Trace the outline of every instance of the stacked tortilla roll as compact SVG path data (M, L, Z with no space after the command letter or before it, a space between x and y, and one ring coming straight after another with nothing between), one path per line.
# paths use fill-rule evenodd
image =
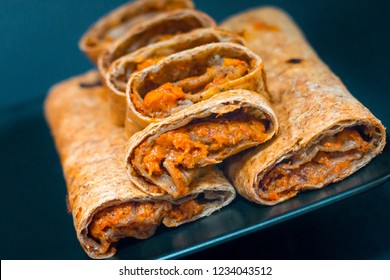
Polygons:
M129 79L126 90L127 110L125 125L126 135L131 136L127 153L127 165L131 180L144 191L153 194L162 194L176 198L186 194L190 189L191 183L211 170L214 166L229 157L244 150L260 145L270 140L278 132L278 122L267 100L265 76L261 59L247 48L235 43L223 42L221 43L211 43L176 53L160 60L155 64L132 74Z
M164 12L149 19L138 23L133 28L129 29L127 33L122 36L99 55L97 63L99 70L103 77L104 77L111 63L120 57L152 44L169 39L177 35L186 33L199 28L214 27L216 26L215 21L207 15L199 11L191 9L180 9L172 11Z
M187 194L191 189L191 184L215 168L215 164L220 163L227 158L244 150L257 146L270 140L276 133L278 129L278 122L267 101L261 96L245 90L230 90L219 94L209 99L190 106L188 108L150 125L130 138L127 154L127 167L130 173L130 179L143 190L151 194L157 194L162 193L176 198Z
M178 45L176 50L171 47L184 40L189 37L180 38L189 32L194 37L193 31L195 32L203 28L211 28L217 25L209 16L194 9L177 9L172 11L161 12L146 20L139 22L132 27L112 44L101 52L97 60L98 69L108 90L108 95L111 106L111 117L115 124L119 125L123 125L125 117L126 107L125 93L119 91L112 87L112 78L107 76L111 65L114 64L111 68L123 66L113 62L129 55L134 55L139 67L146 67L157 60L153 52L156 46L166 51L165 56L178 51L195 46L197 44L206 43L214 38L201 41L193 39L192 43L187 44L183 44L181 50ZM226 35L215 35L214 40L225 40ZM126 67L125 79L127 79L133 71ZM149 53L148 61L142 61L142 54ZM122 70L113 69L109 72L117 72ZM158 44L168 40L168 44ZM236 40L237 36L234 34L232 40ZM205 33L201 32L197 37L201 36Z
M78 238L87 254L93 258L104 258L114 255L118 240L127 237L142 239L152 236L160 224L172 227L209 215L232 201L236 195L231 181L243 197L260 204L273 205L295 196L302 190L321 188L328 184L345 178L366 164L383 150L385 143L385 130L381 123L349 93L342 83L321 61L310 47L297 27L284 12L271 8L254 10L230 19L223 24L227 31L215 27L215 22L205 14L193 9L193 2L181 0L139 0L123 6L100 20L83 36L79 46L98 66L99 72L93 71L55 86L51 91L45 105L45 112L60 155L68 190L68 199ZM221 162L224 166L229 182L217 167ZM246 43L238 34L245 36Z
M187 194L175 200L159 195L151 195L142 191L133 184L127 175L124 159L125 150L127 139L124 134L123 128L113 125L109 119L109 107L102 96L104 89L99 83L99 75L95 72L90 72L84 75L63 82L52 89L45 103L45 112L60 156L64 174L67 183L69 208L72 214L78 238L82 246L89 256L93 258L104 258L112 256L116 252L115 243L125 237L144 239L153 235L158 225L162 223L169 227L174 227L210 214L231 202L235 196L235 192L232 186L218 169L211 169L202 177L197 179Z
M72 214L78 239L89 256L93 258L105 258L115 254L117 241L129 237L144 239L153 235L160 224L173 227L207 216L230 203L235 198L235 190L216 165L232 155L267 142L278 132L278 121L267 100L267 90L262 61L258 56L245 47L243 39L233 33L214 28L215 22L205 14L192 9L193 5L188 1L162 1L140 0L122 7L103 18L86 33L81 41L80 46L92 60L97 61L99 72L92 71L86 74L61 83L52 89L45 103L45 112L60 156L67 185L69 210ZM126 100L130 100L135 111L125 118ZM126 119L127 134L122 126ZM175 96L179 90L184 95ZM110 104L106 103L108 93ZM134 113L142 113L140 118Z
M223 42L225 43L211 43L171 55L159 61L155 64L131 75L127 87L126 95L127 101L127 108L125 125L127 132L133 133L135 129L142 128L153 122L157 122L194 104L201 102L230 89L244 89L254 91L255 98L267 97L265 74L261 58L245 47L234 43Z
M365 165L383 150L385 143L385 129L381 123L373 114L351 95L342 83L318 57L309 45L297 26L284 12L274 8L260 8L232 17L223 23L222 27L243 34L249 48L263 58L267 72L268 84L273 106L280 124L280 131L278 136L264 147L258 148L232 159L226 166L227 174L240 194L252 201L267 205L274 205L295 196L302 190L322 188L330 183L342 180Z
M162 13L179 9L192 9L194 6L191 0L138 0L124 5L106 15L94 24L84 35L81 39L79 45L80 49L93 61L96 62L100 54L120 38L124 36L131 28L144 21Z
M154 64L160 60L172 54L189 49L210 43L225 42L230 42L244 45L243 38L231 32L227 32L217 28L199 28L187 33L176 35L170 39L153 44L123 56L114 61L111 65L107 73L104 77L108 90L109 97L111 105L111 112L114 123L118 125L123 125L125 120L126 108L126 88L130 75L138 71L140 71Z
M121 126L124 122L126 107L126 100L124 94L117 87L113 87L111 82L106 83L106 76L111 64L119 58L156 43L163 42L181 34L185 34L197 29L215 27L216 25L215 21L207 15L194 9L193 1L185 0L138 0L129 3L113 11L94 24L82 37L79 44L81 50L96 63L104 83L108 88L108 96L111 106L111 118L115 124ZM142 52L137 57L138 61L142 56ZM220 36L215 36L223 40L224 35ZM126 72L125 76L127 77L130 73ZM108 81L115 80L108 77ZM238 36L233 35L236 39Z
M127 153L127 166L131 180L139 188L151 195L161 195L170 199L177 199L191 191L191 186L221 162L232 155L267 142L277 133L278 125L277 120L267 100L268 96L264 68L261 58L244 46L243 40L231 33L217 29L200 28L186 34L176 34L167 41L157 42L151 40L149 44L135 51L132 47L134 34L126 35L99 57L98 67L106 85L110 90L111 101L122 99L110 108L121 115L123 106L123 89L126 81L126 112L125 127L126 135L130 138ZM165 30L166 23L171 21L172 15L188 13L186 9L163 14L145 24ZM118 93L115 83L121 85L113 77L113 72L122 74L122 91ZM191 14L201 13L191 10ZM120 120L115 122L121 124Z

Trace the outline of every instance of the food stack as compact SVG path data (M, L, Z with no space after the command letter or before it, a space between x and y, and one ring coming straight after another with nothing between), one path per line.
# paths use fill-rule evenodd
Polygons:
M349 93L338 78L327 68L310 47L292 20L283 12L274 8L260 8L229 19L218 28L209 16L195 9L192 1L176 0L139 0L125 5L103 17L89 29L80 41L80 47L97 65L98 69L58 84L52 88L45 105L46 114L61 159L68 190L68 204L74 220L77 236L88 255L93 258L107 258L116 253L115 245L120 239L130 237L140 239L150 238L161 223L171 228L207 216L227 205L235 198L235 189L245 198L263 205L273 205L293 197L303 190L321 188L332 182L342 180L366 164L383 150L385 143L385 128L371 113Z

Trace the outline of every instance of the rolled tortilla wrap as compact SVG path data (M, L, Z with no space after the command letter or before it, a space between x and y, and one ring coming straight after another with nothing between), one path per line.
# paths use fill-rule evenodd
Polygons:
M233 17L221 24L224 28L244 34L249 47L263 58L266 66L269 89L273 105L280 124L280 134L263 148L252 150L239 157L232 158L226 165L227 174L240 193L248 199L261 204L274 205L295 196L302 190L319 189L333 182L340 181L364 166L382 151L385 145L385 129L381 123L373 114L351 95L340 80L318 57L290 17L282 11L274 8L260 8Z
M132 73L142 70L154 64L163 58L175 53L210 43L221 42L232 42L244 45L244 40L239 35L216 28L201 28L187 33L177 35L170 39L149 45L136 51L119 58L112 63L105 77L105 83L109 90L108 94L111 106L111 115L115 124L120 125L124 124L126 108L126 86L129 78Z
M138 24L110 46L107 50L103 51L99 57L97 63L99 71L102 77L104 78L112 62L121 57L151 44L169 39L176 35L189 32L197 28L214 27L216 24L214 20L204 13L190 9L181 9L162 13L148 20L143 21Z
M122 238L129 237L144 239L153 235L156 229L161 222L167 226L174 227L210 214L231 202L235 196L234 189L219 170L213 169L204 177L194 182L192 191L178 200L165 201L163 197L152 196L140 190L130 181L125 167L124 156L127 139L124 135L123 128L114 126L108 119L109 108L102 96L103 89L99 82L99 76L97 72L90 72L86 74L61 83L53 87L45 103L45 111L60 157L67 185L69 210L72 214L77 236L85 252L92 258L106 258L115 254L117 241Z
M195 104L169 117L150 125L130 138L127 153L127 167L132 181L143 190L152 195L167 195L175 198L185 195L192 190L193 182L214 168L214 165L239 152L266 142L272 138L278 129L278 122L266 99L257 93L245 90L231 90L219 94L209 99Z
M154 65L136 73L131 76L126 89L127 107L125 124L126 130L137 125L142 128L151 123L159 121L190 106L224 91L232 89L245 89L255 91L260 95L267 96L267 89L265 81L265 74L261 58L245 47L239 44L224 42L226 43L212 43L174 54L161 60Z
M162 12L175 10L178 9L190 9L194 7L192 1L188 0L138 0L136 1L132 1L112 11L100 19L90 27L80 40L79 47L92 61L96 63L97 59L101 52L110 46L121 37L125 35L127 31L141 22L151 18Z

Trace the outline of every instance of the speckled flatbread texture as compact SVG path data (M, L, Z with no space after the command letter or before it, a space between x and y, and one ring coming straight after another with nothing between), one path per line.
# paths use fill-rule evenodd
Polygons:
M95 70L82 75L65 81L53 86L45 102L45 113L60 157L68 192L69 207L72 214L77 236L83 248L91 258L106 258L115 254L116 250L115 245L107 252L103 252L101 245L91 238L88 232L88 227L94 216L98 212L109 207L135 201L156 201L164 199L163 197L152 197L141 190L131 183L126 170L125 157L127 139L122 128L113 125L109 119L109 107L104 97L104 90L101 85L99 75ZM235 196L235 190L219 170L213 170L198 181L192 192L178 200L172 200L171 203L178 204L196 198L198 194L202 194L206 200L211 200L200 214L188 220L179 223L174 220L165 218L163 222L166 226L173 227L208 215L231 202Z
M216 60L215 57L221 58L232 58L241 59L248 62L250 66L250 71L244 75L236 79L229 80L211 87L199 93L201 100L205 100L222 92L234 89L243 89L258 92L258 94L268 98L267 86L262 59L246 47L235 43L223 42L221 43L212 43L177 53L164 58L154 65L132 75L128 83L126 91L127 107L125 125L127 130L133 127L143 128L152 123L162 121L164 117L159 118L150 116L141 111L137 110L130 96L132 94L140 95L139 92L143 91L143 87L147 87L150 82L149 80L153 78L153 82L158 84L171 83L186 77L187 74L191 75L193 70L205 65L212 67ZM173 108L171 114L186 110L190 105L186 104Z
M139 0L135 1L131 1L105 15L90 27L80 40L79 47L95 64L99 55L121 37L125 35L129 29L134 28L138 24L157 15L162 12L178 9L189 9L194 8L193 2L189 0ZM105 39L106 35L114 32L109 40Z
M180 9L162 13L150 19L144 20L130 29L122 36L99 55L97 62L98 69L102 77L106 75L111 63L120 57L153 43L164 40L166 36L174 36L183 33L189 32L198 28L215 27L216 25L215 21L206 14L196 10L190 9Z
M308 43L299 29L293 21L284 11L271 7L265 7L248 11L232 17L223 22L221 26L226 29L242 34L247 41L248 47L261 57L264 62L268 80L268 86L272 101L271 103L277 115L280 124L279 135L264 147L256 149L234 158L226 165L227 174L240 194L250 200L261 204L272 205L290 198L285 195L274 201L266 200L258 195L259 183L268 170L284 159L288 158L302 150L314 146L323 138L328 135L333 135L344 128L360 125L372 131L372 148L359 160L353 162L346 171L334 177L330 182L322 183L306 188L311 189L321 188L330 183L342 180L367 164L371 159L380 154L385 145L386 137L385 129L381 123L368 109L352 96L340 80L320 59Z
M130 74L137 72L137 65L149 59L166 57L175 53L210 43L221 42L231 42L243 45L245 44L243 38L231 32L216 28L200 28L187 33L177 35L170 39L149 45L119 58L112 63L105 77L105 84L107 85L109 98L111 107L111 114L113 122L117 125L122 126L124 125L126 110L126 84ZM121 85L118 85L118 80L120 81Z
M127 151L127 167L132 181L139 187L146 192L155 195L151 190L150 192L152 177L146 177L139 174L135 169L131 161L134 151L138 146L149 138L154 139L163 133L183 127L195 120L199 121L207 118L214 114L218 116L227 113L232 112L241 108L245 108L254 116L260 119L267 120L268 124L267 137L264 142L268 141L278 132L278 122L276 117L267 100L262 96L255 92L244 90L230 90L216 95L209 99L195 104L189 107L185 110L182 110L175 114L158 122L151 124L144 129L132 135L129 141ZM238 153L239 146L237 143L237 147L232 147L232 154ZM162 180L157 180L156 185L163 186ZM169 194L165 195L169 200Z

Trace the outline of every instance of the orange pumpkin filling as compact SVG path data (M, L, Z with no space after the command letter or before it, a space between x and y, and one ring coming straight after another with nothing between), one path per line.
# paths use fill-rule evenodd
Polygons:
M205 204L201 204L194 200L190 200L179 205L174 205L172 209L168 212L167 218L174 220L178 223L180 223L186 220L189 220L197 216L202 212L205 207Z
M96 214L89 226L89 232L92 238L100 243L104 252L107 252L112 243L118 242L122 238L131 237L139 239L144 239L153 235L156 229L163 219L166 218L173 220L178 223L188 220L200 214L206 205L201 204L194 200L190 200L179 205L173 205L168 202L161 201L159 202L133 202L108 208Z
M157 137L152 143L145 141L135 149L132 162L135 167L138 161L141 160L141 166L147 172L149 176L160 176L164 173L168 173L176 187L177 192L177 196L185 194L189 191L189 182L184 174L187 170L212 164L218 163L231 152L231 148L236 147L242 143L249 142L251 147L264 142L267 136L267 128L263 121L254 119L244 120L215 119L208 121L192 124L172 131L166 132Z
M164 57L152 57L147 59L146 59L142 61L137 64L137 71L140 71L155 64Z
M365 153L371 146L370 142L365 141L357 129L353 128L348 128L332 136L327 137L321 141L311 155L311 159L307 151L303 151L283 161L271 169L263 178L260 183L259 195L266 200L277 200L283 196L291 197L295 195L299 190L325 182L329 183L340 174L346 170L352 162L361 159Z
M167 112L172 108L176 106L177 101L184 98L185 94L180 87L175 86L171 83L167 83L154 90L149 92L144 99L143 105L150 110L154 112Z
M178 81L165 83L154 89L147 92L143 99L139 99L133 91L130 95L130 97L137 111L143 112L148 115L152 115L155 117L165 117L171 114L172 109L184 102L191 102L191 95L193 94L200 93L227 82L231 80L237 79L245 75L249 72L249 67L248 63L240 59L228 58L222 58L220 64L206 68L204 73L195 73L195 75ZM145 66L146 66L155 61L146 62L145 60ZM140 63L140 67L144 67L144 65Z

